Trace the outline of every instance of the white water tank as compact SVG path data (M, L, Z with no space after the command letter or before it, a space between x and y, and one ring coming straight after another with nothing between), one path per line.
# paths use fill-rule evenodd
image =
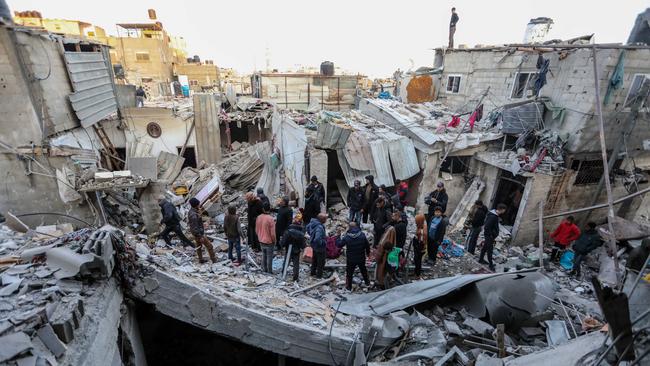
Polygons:
M546 41L546 38L554 21L550 18L544 17L539 17L534 19L531 19L527 25L524 37L523 43L540 43Z

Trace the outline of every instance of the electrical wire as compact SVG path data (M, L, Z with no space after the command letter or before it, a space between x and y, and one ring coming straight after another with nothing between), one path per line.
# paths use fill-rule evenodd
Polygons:
M80 222L83 223L89 227L93 228L93 225L84 220L81 219L67 214L51 212L36 212L34 213L27 213L18 215L14 215L17 217L36 216L50 215L66 217Z

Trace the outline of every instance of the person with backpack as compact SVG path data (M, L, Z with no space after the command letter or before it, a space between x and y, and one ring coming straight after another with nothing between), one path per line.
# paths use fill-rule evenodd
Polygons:
M446 217L443 213L443 209L438 206L434 208L434 215L428 227L428 244L427 249L429 261L430 261L432 265L436 263L437 256L439 247L444 239L446 232L448 221Z
M352 279L356 268L358 268L366 285L369 286L370 282L366 266L366 258L370 253L370 247L368 239L358 226L356 222L351 221L346 234L337 238L336 245L340 248L346 247L346 289L351 292L352 288Z
M357 223L357 226L361 221L362 211L365 204L365 199L363 190L361 187L361 182L358 180L354 180L354 186L348 191L347 200L349 211L349 221L353 221Z
M324 224L327 222L327 214L323 213L319 213L316 218L312 218L306 228L310 238L310 246L312 247L313 253L311 268L311 276L315 276L318 278L322 278L326 257L326 232Z
M370 217L375 204L375 200L377 199L378 195L378 188L374 181L374 175L367 175L365 178L366 183L363 189L364 193L364 205L361 211L362 215L362 220L364 223L368 223L368 218Z
M282 247L285 249L286 255L290 257L286 265L292 265L293 273L293 281L297 282L299 278L300 260L300 253L305 247L305 232L302 223L302 219L301 215L297 215L284 233L281 240Z
M581 264L585 257L591 252L602 245L603 241L595 227L598 226L593 222L588 222L586 230L583 231L578 239L573 243L573 249L575 254L572 271L569 273L572 275L580 276L581 272Z
M473 209L470 223L471 227L470 233L468 238L467 251L468 253L475 254L475 250L478 238L483 227L488 210L481 200L476 200Z

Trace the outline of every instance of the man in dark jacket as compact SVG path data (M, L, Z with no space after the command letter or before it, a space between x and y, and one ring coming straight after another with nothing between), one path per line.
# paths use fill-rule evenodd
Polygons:
M354 186L348 191L347 200L349 211L349 222L355 222L360 225L361 219L361 212L364 206L365 202L365 196L359 180L354 180Z
M580 236L573 244L573 249L575 254L574 259L573 268L571 274L578 276L580 276L581 270L581 263L588 254L603 244L603 242L599 234L596 229L596 224L593 222L588 222L587 225L586 230L582 232Z
M174 232L183 243L183 246L189 246L194 247L194 245L183 233L180 223L180 218L174 205L163 196L159 196L159 204L162 216L161 224L165 224L165 229L158 235L169 245L171 245L171 240L169 236L169 232Z
M346 234L336 239L336 245L340 248L347 247L346 254L346 289L350 291L352 290L352 278L355 270L358 266L366 286L370 286L370 282L365 263L366 263L366 258L370 253L370 245L365 235L360 229L355 222L349 222L349 228Z
M379 197L376 201L376 204L373 211L372 210L371 220L374 226L373 228L374 230L373 234L374 238L373 243L373 247L377 247L385 230L385 225L390 221L391 217L391 212L387 208L383 197Z
M427 222L430 222L434 214L434 209L439 206L442 210L443 215L446 211L448 200L448 196L444 187L444 183L438 181L436 190L430 193L425 199L425 204L428 204Z
M493 254L494 242L499 234L499 217L505 213L507 209L506 205L502 203L499 203L494 210L489 211L484 222L484 243L480 253L479 263L484 264L489 264L490 270L494 271L495 269L493 262ZM486 263L484 259L486 252L487 254L488 262Z
M268 197L264 194L264 192L263 188L260 187L256 189L256 191L257 197L261 200L262 204L268 204L270 207L270 201Z
M224 217L224 230L228 244L228 258L232 261L235 266L239 266L242 262L241 249L241 241L246 238L243 234L238 216L236 211L237 209L235 205L231 205L227 208L227 212ZM233 249L236 249L237 261L234 260Z
M293 216L293 211L288 205L289 201L288 197L283 197L278 200L279 207L277 211L276 222L275 228L276 238L278 238L278 242L277 249L281 251L279 240L283 235L292 222Z
M381 198L384 200L386 209L392 212L394 207L393 206L393 200L386 186L382 184L382 185L379 186L378 191L378 199ZM375 201L375 207L376 205L376 201Z
M310 223L312 218L316 218L320 211L320 202L315 191L317 190L310 185L306 188L305 195L305 201L303 217L303 222Z
M318 181L318 177L314 175L314 176L311 177L310 182L307 189L311 188L313 191L313 198L320 203L325 203L325 191L324 187L322 183Z
M310 238L310 246L312 247L313 253L311 268L311 276L315 276L322 279L326 256L326 231L324 225L327 219L327 215L323 213L319 213L317 218L312 218L306 228Z
M196 250L199 261L199 263L205 263L202 247L205 247L212 263L217 263L212 244L209 239L205 236L204 227L199 205L201 204L197 198L191 198L189 201L191 208L188 213L188 225L196 243Z
M456 25L459 20L459 18L456 12L456 8L452 7L451 11L452 13L450 21L449 32L449 39L448 48L453 48L454 46L454 36L456 29Z
M467 250L470 254L475 254L475 250L478 238L483 227L487 213L487 207L483 204L481 200L477 200L474 205L470 223L471 228L468 241Z
M367 223L375 204L375 200L377 199L378 195L378 188L374 182L374 175L369 175L365 177L366 184L363 188L364 194L364 205L362 209L362 219L364 223Z
M289 256L289 261L286 265L292 265L293 269L293 280L294 282L298 281L300 265L300 255L301 251L305 246L305 232L303 227L301 218L298 216L288 227L284 233L281 240L282 245ZM291 250L289 253L289 248L291 245Z
M391 221L385 225L385 229L392 225L395 230L396 234L396 247L403 248L405 244L407 235L407 223L403 219L401 211L393 211L391 217Z
M263 210L263 204L261 200L252 192L247 192L245 196L248 206L248 222L247 226L248 244L254 251L259 252L261 249L257 236L256 231L256 221L258 216L262 214Z
M443 213L442 207L435 207L433 216L429 224L428 231L428 239L427 246L428 258L431 263L435 264L439 247L444 239L446 231L448 225L448 221L447 217Z

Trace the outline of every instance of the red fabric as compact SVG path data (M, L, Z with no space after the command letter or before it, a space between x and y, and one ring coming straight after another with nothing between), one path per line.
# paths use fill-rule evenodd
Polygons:
M469 119L470 131L472 131L475 123L477 119L477 110L475 110L471 115Z
M452 120L448 123L448 127L456 127L460 124L460 120L461 121L459 116L452 116Z
M565 220L560 223L560 224L556 229L551 235L551 237L555 242L560 244L566 247L580 236L581 232L577 225L576 225Z

